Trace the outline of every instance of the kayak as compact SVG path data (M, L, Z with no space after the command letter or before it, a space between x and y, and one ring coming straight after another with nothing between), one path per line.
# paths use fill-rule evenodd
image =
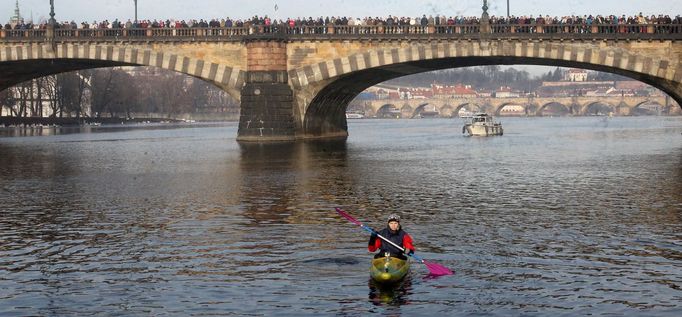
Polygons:
M371 260L370 275L373 280L379 283L383 283L388 284L397 282L403 279L409 271L410 261L388 256L390 257L383 257Z

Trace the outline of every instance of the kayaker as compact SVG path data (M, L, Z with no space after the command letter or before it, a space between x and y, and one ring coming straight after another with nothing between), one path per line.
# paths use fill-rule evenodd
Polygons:
M387 227L378 232L380 235L394 243L405 249L408 255L414 254L414 248L412 239L409 234L403 230L400 224L400 216L396 214L389 214L387 221ZM384 257L388 252L392 257L396 257L405 260L407 257L396 247L384 241L375 234L372 234L369 240L368 249L371 252L380 251L373 257L376 258Z

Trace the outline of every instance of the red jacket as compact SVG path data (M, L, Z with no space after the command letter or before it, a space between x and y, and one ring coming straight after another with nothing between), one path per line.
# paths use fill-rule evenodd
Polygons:
M401 230L403 236L402 243L395 243L400 245L407 250L411 250L414 252L415 249L413 245L413 241L410 235L405 232ZM390 245L390 243L384 241L380 238L377 237L373 243L368 244L368 249L370 252L374 252L382 247L382 243L387 243L385 244ZM382 230L379 234L390 240L390 237L388 233L388 227L387 229Z

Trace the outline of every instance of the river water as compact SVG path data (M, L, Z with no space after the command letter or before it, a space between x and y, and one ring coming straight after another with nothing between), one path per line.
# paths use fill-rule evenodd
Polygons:
M349 122L350 135L347 141L265 145L240 145L236 142L237 124L127 127L99 127L76 129L2 130L0 140L0 316L79 316L334 315L566 315L680 316L682 309L682 117L591 118L501 118L506 132L503 137L475 138L462 136L459 119L383 120L356 120ZM334 213L337 205L368 225L381 229L387 213L401 213L404 227L414 238L418 255L455 270L455 275L429 279L425 266L413 262L412 271L402 285L381 289L369 282L368 268L371 254L366 251L367 233Z

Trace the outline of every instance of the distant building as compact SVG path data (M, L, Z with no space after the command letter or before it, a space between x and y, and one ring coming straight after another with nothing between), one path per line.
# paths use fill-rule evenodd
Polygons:
M613 87L609 87L611 88L602 88L590 91L586 91L583 95L590 97L601 97L616 96L620 96L624 94L624 90L618 90ZM628 96L632 96L632 91L628 90Z
M570 69L566 74L566 80L572 82L583 82L587 81L587 77L588 73L586 70L578 69Z
M433 96L433 92L431 89L421 88L400 88L399 90L401 99L425 99L432 98Z
M536 95L540 97L558 97L581 96L585 95L589 91L593 91L601 89L607 89L611 88L615 85L613 81L569 82L564 81L558 82L543 82L541 87L536 90Z
M624 89L631 90L645 90L651 87L647 84L639 81L632 80L630 81L616 81L614 86L615 88L620 90Z
M10 19L9 24L13 26L24 23L24 20L20 13L19 4L18 0L17 0L15 9L14 14Z
M431 89L433 93L433 96L443 98L474 98L478 97L478 93L473 89L471 85L466 85L458 84L454 86L443 85L435 84L435 83L431 85Z
M477 91L478 98L491 98L493 95L494 94L490 91L486 90L481 90Z
M569 82L565 81L557 82L543 82L541 87L536 90L537 96L542 97L558 97L581 96L656 96L663 95L663 92L645 83L632 80L626 80L624 81L601 81Z
M380 88L375 91L374 94L377 100L378 99L389 99L389 91L385 89Z
M604 86L604 85L608 86L612 86L614 85L614 81L595 81L575 82L558 81L556 82L543 82L542 85L544 87L560 87L583 86L588 86L599 85Z
M517 92L512 91L512 88L507 86L503 86L496 90L494 94L496 98L517 98L521 95Z

